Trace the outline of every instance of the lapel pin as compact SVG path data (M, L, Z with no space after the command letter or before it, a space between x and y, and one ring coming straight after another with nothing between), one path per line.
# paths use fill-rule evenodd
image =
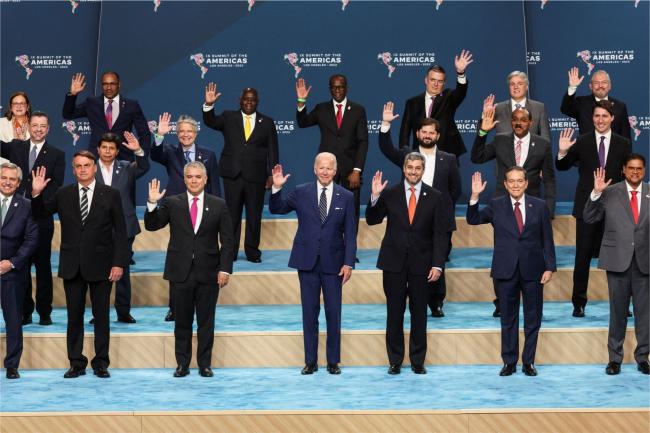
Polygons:
M17 207L18 205L17 201L15 204L14 202L14 207Z
M202 159L202 155L198 155L198 159Z
M533 143L532 141L530 145L532 146L530 147L532 147L536 146L535 145L534 141Z
M261 123L263 119L261 117L258 121L258 123Z
M348 111L351 110L351 106L348 105L347 109Z
M425 192L422 193L424 197L425 196L428 194Z
M532 204L528 204L528 207L531 208L532 208Z
M209 210L209 209L207 206L205 209L205 212L208 212Z

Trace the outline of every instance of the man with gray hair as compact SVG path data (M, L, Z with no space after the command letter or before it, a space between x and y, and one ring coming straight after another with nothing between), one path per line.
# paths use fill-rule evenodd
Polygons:
M386 231L380 248L377 267L383 271L383 286L387 302L387 320L386 341L389 363L388 375L400 374L405 352L403 324L407 297L411 318L409 355L412 371L416 374L427 374L424 365L427 346L427 305L429 297L429 284L439 279L444 268L448 239L447 235L449 206L439 191L422 182L426 159L420 152L410 152L405 158L403 167L404 181L386 189L388 181L382 181L382 171L377 171L373 177L371 197L366 209L366 222L370 225L380 224L387 217Z
M613 121L610 128L616 133L623 136L631 141L631 134L626 105L624 102L609 96L611 89L611 80L609 74L603 70L598 70L594 72L589 83L589 87L592 93L591 95L580 96L576 96L577 89L583 80L585 76L579 76L579 71L577 67L573 67L568 71L569 86L567 92L563 97L560 110L564 114L576 120L578 125L579 135L595 131L592 115L596 102L603 100L607 100L611 102L613 114Z
M529 84L528 75L524 72L516 70L510 73L507 78L507 82L509 90L510 99L498 103L494 105L495 96L492 94L487 97L484 102L484 109L494 106L495 111L496 129L496 134L508 134L512 133L511 118L513 112L518 109L525 108L530 114L532 121L530 128L531 133L542 137L549 142L551 141L549 123L546 110L544 103L528 98Z

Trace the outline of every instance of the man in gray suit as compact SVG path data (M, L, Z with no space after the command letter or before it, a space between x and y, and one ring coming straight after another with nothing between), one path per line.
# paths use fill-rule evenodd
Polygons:
M98 146L99 162L95 178L98 184L103 184L119 190L125 219L130 257L133 258L133 245L135 236L141 232L135 209L135 194L136 180L145 174L149 169L149 161L137 139L132 133L125 131L124 136L126 143L121 143L121 138L117 134L108 132L102 135ZM131 298L130 265L126 265L123 275L116 283L115 307L119 322L128 323L133 323L137 321L130 315ZM135 158L134 162L116 159L122 145L134 153Z
M513 71L508 75L507 80L509 89L510 99L498 103L494 105L495 95L489 95L484 102L485 108L495 106L495 118L498 122L496 126L496 134L509 134L513 132L510 121L512 113L519 108L526 108L532 117L532 122L530 128L531 133L542 137L549 142L551 141L549 123L546 110L544 103L537 101L528 98L529 82L527 74L520 71Z
M608 338L609 363L606 368L606 374L615 375L620 373L627 322L627 314L631 296L633 301L637 345L634 354L639 370L644 374L649 374L650 370L648 359L650 345L649 322L649 259L648 248L650 231L649 206L649 191L648 184L643 182L645 175L645 159L642 155L632 153L627 157L623 170L625 180L610 186L611 180L605 181L605 170L601 167L596 170L594 176L594 187L583 211L583 217L586 223L594 223L603 219L605 227L600 251L598 267L607 271L610 305L610 320Z

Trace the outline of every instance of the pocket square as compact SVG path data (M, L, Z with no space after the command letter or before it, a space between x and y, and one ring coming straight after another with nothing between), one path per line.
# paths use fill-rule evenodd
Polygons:
M340 207L335 207L335 210L342 210L342 208Z

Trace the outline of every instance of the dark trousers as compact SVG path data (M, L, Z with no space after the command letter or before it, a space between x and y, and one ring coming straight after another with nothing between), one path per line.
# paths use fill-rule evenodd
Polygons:
M649 314L649 276L640 271L634 254L629 268L623 272L607 272L610 304L610 317L608 337L608 347L609 361L619 363L623 362L623 345L625 338L628 318L627 314L631 297L633 298L634 322L637 345L634 353L634 357L637 363L647 362L650 345L649 323L650 319Z
M334 182L338 184L352 192L354 197L354 204L356 227L356 232L358 233L359 222L360 214L360 195L361 187L356 189L351 189L348 181L347 177L337 173L335 177ZM360 179L361 184L363 184L361 174Z
M311 271L298 271L300 285L303 326L303 334L305 357L305 365L318 364L318 348L320 301L321 287L323 295L327 329L326 356L328 364L336 364L340 362L340 342L342 298L342 278L336 274L330 274L322 271L319 258Z
M118 317L124 317L130 315L131 303L131 293L130 270L130 264L127 264L123 269L123 277L115 283L116 291L114 304ZM128 238L128 246L130 254L129 260L133 258L133 245L135 238Z
M573 287L572 302L575 307L584 307L587 302L587 293L589 278L590 264L592 257L598 257L603 234L604 226L602 222L591 224L586 223L582 218L576 218L576 250L573 277Z
M18 368L23 348L22 317L22 311L24 288L24 281L3 281L0 282L0 302L5 323L6 333L6 355L4 361L4 368Z
M446 281L445 272L443 272L440 277L436 282L430 284L431 289L428 304L432 312L437 306L442 307L446 296ZM453 232L448 232L448 248L446 257L448 258L450 254L452 247L452 243L451 241Z
M407 296L408 298L411 324L409 342L409 354L411 365L424 365L427 347L426 329L427 325L427 303L430 293L430 285L427 281L427 275L416 275L406 270L401 273L383 271L383 287L386 298L387 306L386 344L389 363L401 365L404 359L404 332L403 327Z
M234 179L223 178L224 192L224 197L233 223L235 247L234 250L234 258L237 259L240 242L242 210L245 208L246 212L246 224L244 245L246 257L253 260L261 258L261 251L259 250L262 214L264 204L265 188L265 183L253 182L246 181L240 176Z
M524 325L525 342L522 357L523 364L534 364L538 335L541 325L543 305L543 285L538 281L527 281L518 268L511 279L494 279L496 286L501 314L501 353L504 364L516 364L519 357L519 315L520 295L523 299Z
M184 282L170 282L172 298L174 304L175 322L174 334L175 338L175 353L177 365L183 367L188 367L192 357L192 328L195 312L197 319L197 362L199 367L210 367L211 363L214 340L215 312L219 289L216 281L204 282L197 280L193 264L187 278Z
M52 217L36 219L38 227L38 247L31 257L27 267L28 271L28 276L25 289L24 299L22 305L22 313L24 317L31 316L35 308L41 318L49 318L52 310L53 292L53 284L51 264L51 247L54 230L54 226ZM32 291L31 268L33 263L36 270L36 290L35 297L36 303L32 298Z
M67 351L71 367L83 369L88 365L88 359L83 355L84 327L84 319L86 295L89 288L94 322L94 342L95 356L90 363L93 369L109 367L109 347L110 335L109 318L111 282L107 280L97 281L87 281L78 273L73 279L64 279L64 286L68 319L67 328Z

